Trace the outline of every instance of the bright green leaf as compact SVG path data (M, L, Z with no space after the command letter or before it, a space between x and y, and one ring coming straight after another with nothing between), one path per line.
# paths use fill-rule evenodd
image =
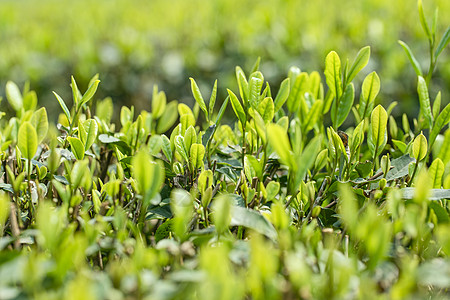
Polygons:
M20 127L18 131L18 146L24 158L31 160L36 153L38 145L38 136L35 129L31 123L27 121L23 123Z
M85 150L84 144L82 142L79 138L75 137L67 137L67 139L69 142L70 143L72 152L74 155L78 160L82 160L84 158Z

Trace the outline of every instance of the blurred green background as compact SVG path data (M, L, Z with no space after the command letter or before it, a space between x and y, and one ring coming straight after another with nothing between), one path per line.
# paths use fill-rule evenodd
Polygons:
M416 84L415 74L397 40L401 39L410 45L426 73L428 66L427 39L420 26L416 0L353 0L341 1L319 0L251 1L233 0L151 0L81 0L73 1L51 0L2 0L0 4L0 90L3 95L6 80L12 80L21 86L29 79L32 89L37 91L40 105L46 106L53 116L60 108L50 91L55 90L70 104L70 75L74 74L80 88L83 92L89 80L95 73L100 73L101 82L97 97L111 96L116 105L135 105L137 109L150 109L152 86L156 84L167 93L168 98L193 103L188 77L194 77L205 95L209 93L215 78L219 79L219 95L225 96L225 87L236 89L234 69L238 64L248 71L259 55L261 58L261 70L275 92L291 66L299 66L303 71L323 70L325 57L330 50L336 50L344 62L347 58L351 61L361 46L370 45L372 49L371 61L363 73L375 70L380 74L382 86L380 101L386 103L397 100L401 106L393 112L410 111L418 104L415 96ZM443 90L443 102L447 103L450 87L450 52L447 48L441 55L431 88L432 98L437 90ZM426 0L423 5L430 23L435 9L439 7L438 39L450 23L450 0ZM2 110L9 106L3 101Z

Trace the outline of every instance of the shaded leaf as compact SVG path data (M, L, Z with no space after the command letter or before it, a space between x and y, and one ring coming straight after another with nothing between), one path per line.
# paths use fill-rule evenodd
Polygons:
M236 206L232 206L231 213L231 217L232 215L230 226L244 226L264 235L269 238L273 240L277 240L277 234L275 229L269 221L256 211L249 209L241 207Z

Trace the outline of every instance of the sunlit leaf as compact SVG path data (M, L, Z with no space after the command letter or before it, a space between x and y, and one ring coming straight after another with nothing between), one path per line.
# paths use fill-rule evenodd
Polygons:
M24 122L20 127L18 133L18 147L24 158L31 160L36 153L38 145L38 136L36 130L30 122Z

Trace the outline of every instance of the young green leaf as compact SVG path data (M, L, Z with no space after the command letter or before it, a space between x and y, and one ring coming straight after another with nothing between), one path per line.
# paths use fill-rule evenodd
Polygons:
M434 38L432 36L428 25L426 19L423 9L422 0L418 0L418 8L420 20L422 26L430 42L432 42Z
M268 138L269 142L272 147L277 153L282 161L284 163L291 168L295 166L292 150L288 137L285 130L281 126L277 124L268 124L267 129Z
M38 139L38 143L41 143L47 134L48 128L48 121L46 109L43 107L33 113L33 114L30 121L36 130Z
M272 98L268 97L267 97L258 105L257 110L259 114L260 114L263 119L265 123L271 122L274 116L274 104Z
M242 100L243 100L244 106L245 107L248 100L249 89L247 80L245 74L241 68L240 67L236 67L236 76L238 83L240 95Z
M363 120L368 114L373 106L374 101L380 90L380 80L376 72L373 72L366 76L363 82L361 96L360 100L359 113Z
M203 160L205 152L205 147L201 144L192 144L191 148L190 149L190 156L189 158L192 165L194 169L195 170L202 167L203 165Z
M144 196L144 204L148 204L149 201L156 196L156 195L160 190L164 180L165 175L164 170L160 164L152 160L149 154L144 151L139 151L132 159L133 174L138 184L139 193Z
M417 161L418 162L424 159L427 153L427 141L424 135L421 132L415 139L413 143L413 155L414 157Z
M245 126L246 122L246 115L242 106L236 96L231 90L227 89L231 102L233 109L236 115L243 126Z
M85 151L85 147L80 139L76 137L67 137L67 139L69 142L70 143L72 152L77 160L82 160L84 157Z
M205 103L199 88L195 81L191 76L190 78L191 84L191 88L193 95L201 110L205 113L207 121L208 119L209 121L208 115L208 111L206 107Z
M38 137L35 129L31 123L27 121L22 124L19 128L18 133L18 141L17 145L24 158L31 160L36 153L38 145Z
M426 121L426 126L430 128L433 126L433 117L431 109L430 101L429 97L428 88L425 80L422 76L418 76L418 82L417 91L419 96L420 106L421 113L422 113Z
M333 123L335 128L338 128L346 119L353 105L354 99L354 87L353 83L351 83L347 85L347 86L339 104L338 106L336 101L332 107L331 114L331 115ZM337 112L336 114L336 110L337 108Z
M217 92L217 78L214 83L214 85L211 94L209 102L209 116L212 117L216 100Z
M437 47L436 48L434 55L435 59L437 59L437 58L446 46L449 44L450 40L450 25L446 30L439 43Z
M79 103L78 109L83 105L89 101L94 95L100 82L100 80L94 80L89 86L87 90L81 99Z
M445 168L444 164L441 159L437 158L436 158L431 165L429 169L428 176L429 174L432 184L432 188L436 189L440 189L442 185L442 178L444 174Z
M21 110L23 106L23 100L22 95L18 87L14 82L10 81L9 80L6 84L6 96L8 101L15 111L17 112Z
M436 119L435 123L430 133L429 140L430 148L432 147L436 139L436 138L444 126L450 122L450 104L447 104L447 105L438 116Z
M185 145L183 136L179 135L175 137L175 147L177 151L186 162L189 161L188 157L188 153L186 148Z
M434 103L433 101L432 111L432 115L434 116L438 116L440 112L441 104L441 92L439 91L435 98Z
M68 108L67 107L64 101L57 93L53 91L53 93L58 101L66 116L70 123L71 119L71 115Z
M168 137L164 135L161 135L162 139L162 150L164 154L169 161L171 163L172 163L173 157L170 141Z
M73 102L75 107L78 107L78 102L80 98L80 92L78 88L75 80L73 76L71 76L71 85L73 98Z
M306 124L306 128L305 132L309 132L310 130L314 128L315 125L318 121L322 115L323 101L324 100L316 100L312 106L310 110L304 123Z
M351 67L347 76L347 83L350 83L359 72L368 64L370 56L370 46L366 46L359 50L355 59Z
M308 171L314 164L317 155L321 149L322 135L317 135L311 140L302 152L301 155L297 155L297 164L298 168L295 174L295 182L294 187L297 188L302 180L303 180Z
M326 57L325 68L325 75L327 84L332 93L336 99L340 98L342 94L341 71L341 63L340 59L338 55L335 51L331 51Z
M173 126L176 121L178 117L177 107L179 103L175 100L168 103L167 106L162 115L158 121L158 124L156 130L157 133L163 133L167 131Z
M302 97L304 97L304 94L307 90L309 81L308 74L304 72L301 72L296 78L293 85L288 97L287 102L287 107L290 112L294 113L299 111L300 109L300 105Z
M167 100L166 95L163 91L159 92L158 93L158 89L156 85L155 84L153 88L152 103L152 114L155 119L157 119L161 117L165 111L166 110Z
M422 73L421 68L419 63L413 54L411 50L408 45L404 42L400 40L397 42L401 45L405 52L417 76L422 76Z
M79 136L84 145L85 151L87 151L92 145L94 143L98 133L98 126L96 121L92 119L90 119L79 123Z
M288 98L290 89L290 80L289 78L285 78L287 79L283 80L280 86L280 88L274 101L275 110L274 108L274 110L275 112L281 109L281 108Z
M371 149L372 155L376 156L382 151L387 141L387 132L386 130L388 117L386 112L384 108L379 104L373 111L371 115L371 122L368 141Z
M264 82L264 78L261 72L257 71L257 72L251 74L250 77L248 85L249 91L249 102L252 108L255 109L259 104L259 100L262 87L262 86Z
M190 149L192 144L196 143L197 139L197 134L193 126L189 126L184 135L184 142L186 149L186 150L189 154Z

